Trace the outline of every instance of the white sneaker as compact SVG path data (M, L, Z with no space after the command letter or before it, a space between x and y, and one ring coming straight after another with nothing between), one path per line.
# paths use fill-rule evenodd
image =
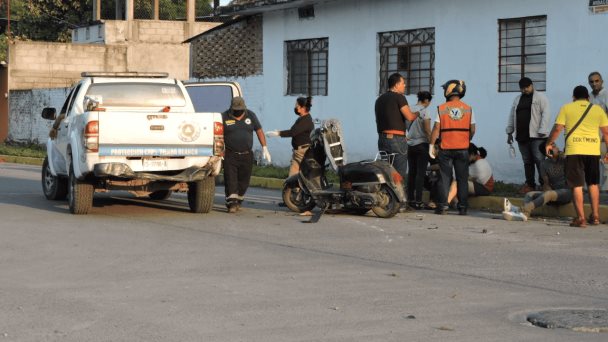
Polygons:
M510 212L517 213L521 212L521 211L520 207L514 205L506 198L504 198L503 201L503 211L506 212Z
M528 218L527 217L524 213L520 212L508 211L503 211L502 214L504 219L508 221L527 221Z

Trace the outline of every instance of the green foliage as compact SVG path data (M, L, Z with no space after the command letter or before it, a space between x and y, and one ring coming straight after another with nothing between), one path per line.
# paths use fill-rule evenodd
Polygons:
M494 192L491 194L494 196L520 197L523 197L523 195L519 193L519 189L521 185L511 183L507 183L500 181L495 181L494 186Z
M46 155L46 147L36 144L23 144L25 145L12 144L0 143L0 155L6 155L26 157L44 158Z

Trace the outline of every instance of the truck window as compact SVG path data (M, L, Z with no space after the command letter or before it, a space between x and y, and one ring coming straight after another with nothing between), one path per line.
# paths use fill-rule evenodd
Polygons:
M66 114L68 107L69 104L73 94L74 94L75 90L75 88L72 88L67 96L63 105L59 113L60 115L62 114Z
M231 86L227 85L200 85L198 86L190 86L186 88L191 98L196 112L217 112L221 113L229 109L233 95Z
M74 88L73 92L70 95L69 103L67 107L67 111L65 112L66 116L69 116L69 112L70 113L75 102L75 99L80 89L81 85L82 84L78 84L78 86Z
M186 105L185 97L180 88L175 84L167 84L130 82L128 83L95 83L91 85L87 91L87 95L99 100L102 106L129 107L162 107L166 106L175 107L182 107Z

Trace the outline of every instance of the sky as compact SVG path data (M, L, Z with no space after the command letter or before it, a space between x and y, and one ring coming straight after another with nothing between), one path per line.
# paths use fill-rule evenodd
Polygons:
M227 5L230 1L231 0L220 0L220 5L223 6Z

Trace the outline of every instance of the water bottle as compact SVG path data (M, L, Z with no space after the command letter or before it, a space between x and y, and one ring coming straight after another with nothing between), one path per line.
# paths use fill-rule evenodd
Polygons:
M515 149L512 144L508 144L509 146L508 150L510 158L513 159L516 157L516 153Z

